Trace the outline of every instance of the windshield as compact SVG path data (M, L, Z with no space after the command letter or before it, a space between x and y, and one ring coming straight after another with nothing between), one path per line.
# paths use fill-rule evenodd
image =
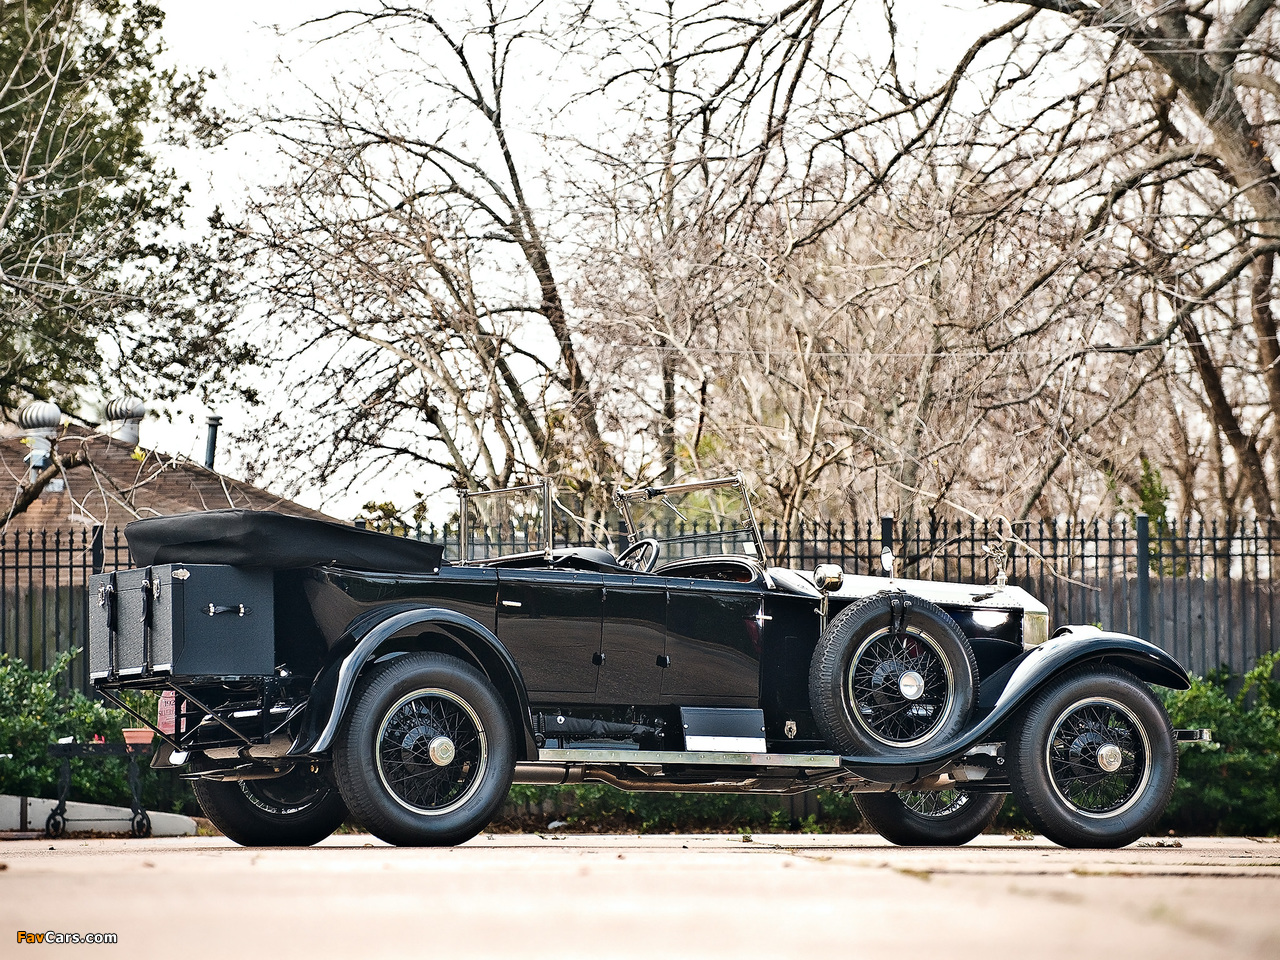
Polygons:
M462 499L461 561L466 562L545 550L550 547L547 528L546 491L542 483L497 491L468 492Z
M622 506L631 543L648 537L657 540L660 546L659 563L689 557L731 555L744 555L763 561L762 544L746 490L739 477L644 488L619 493L618 498Z
M548 553L558 545L591 544L597 540L588 524L568 510L554 495L549 480L538 483L492 491L462 491L461 498L460 562L493 560L520 554Z

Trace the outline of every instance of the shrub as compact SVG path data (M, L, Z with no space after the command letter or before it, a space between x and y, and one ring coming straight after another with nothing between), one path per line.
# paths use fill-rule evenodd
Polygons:
M56 798L61 759L48 756L48 746L69 735L84 743L99 735L113 742L122 742L121 727L137 724L124 712L65 687L66 668L78 651L63 653L47 670L35 670L9 655L0 655L0 794ZM128 806L132 803L127 778L128 761L123 757L72 759L70 800ZM144 760L140 761L143 804L151 809L199 812L188 784L167 771L152 771ZM138 695L130 704L154 715L154 697Z
M766 795L691 793L630 793L602 784L588 783L559 786L514 785L507 801L516 808L516 816L505 825L537 829L549 820L562 819L573 829L606 832L631 831L643 833L684 832L844 832L859 829L861 820L851 797L829 791L817 791L818 813L794 819L786 808L785 798ZM548 812L521 815L521 807L531 806Z
M1165 826L1187 833L1274 834L1280 830L1280 683L1273 679L1280 651L1261 657L1256 667L1243 676L1241 690L1232 697L1227 690L1232 677L1224 671L1214 671L1204 678L1194 678L1190 690L1164 693L1164 700L1175 727L1191 728L1208 727L1214 731L1214 743L1182 747L1177 787L1165 817Z

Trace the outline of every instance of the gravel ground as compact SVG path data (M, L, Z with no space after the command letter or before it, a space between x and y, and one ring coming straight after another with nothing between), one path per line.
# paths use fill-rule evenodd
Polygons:
M963 848L895 848L870 835L568 836L549 834L483 835L456 849L394 849L363 835L336 836L312 849L242 848L215 837L132 840L17 841L0 844L0 942L14 943L18 932L116 933L117 945L54 946L54 951L140 957L450 957L791 957L849 953L856 957L1059 958L1271 958L1280 957L1280 840L1208 837L1150 841L1118 851L1068 851L1040 839L988 835Z

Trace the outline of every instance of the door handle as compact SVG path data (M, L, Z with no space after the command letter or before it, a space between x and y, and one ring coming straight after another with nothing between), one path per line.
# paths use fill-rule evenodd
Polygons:
M521 608L522 604L520 601L505 600L501 601L502 606L510 608Z

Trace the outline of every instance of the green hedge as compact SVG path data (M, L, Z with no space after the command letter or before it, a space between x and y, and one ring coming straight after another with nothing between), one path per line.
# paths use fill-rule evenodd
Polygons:
M1213 833L1231 835L1273 835L1280 831L1280 684L1274 679L1280 651L1261 657L1256 667L1245 675L1237 693L1229 694L1233 678L1224 671L1216 671L1204 678L1194 678L1190 691L1164 692L1164 702L1175 727L1213 729L1214 743L1181 748L1179 781L1164 819L1165 826L1183 833Z
M507 809L494 826L538 830L557 820L574 831L661 833L732 832L828 832L857 830L862 821L850 796L828 791L816 792L817 812L794 817L784 798L759 794L724 794L630 793L606 785L587 783L561 786L513 785ZM545 806L552 812L539 815L538 809Z

